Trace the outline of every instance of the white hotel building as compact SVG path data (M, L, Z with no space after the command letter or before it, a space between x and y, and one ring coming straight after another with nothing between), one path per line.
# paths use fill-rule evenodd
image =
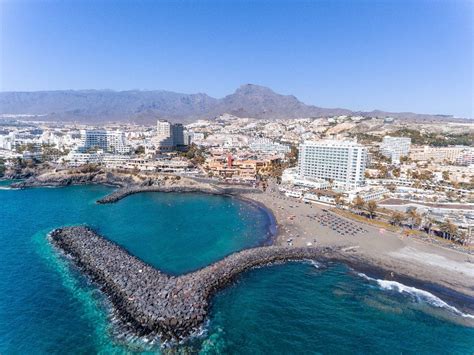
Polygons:
M299 146L299 153L298 172L300 177L312 179L323 179L327 181L332 181L335 186L344 189L352 189L365 185L365 176L364 176L367 160L367 148L354 142L348 141L326 140L320 141L307 141Z
M127 143L124 132L119 131L97 130L81 130L80 133L81 137L80 150L82 152L86 152L91 148L96 148L104 151L109 152L120 154L126 154L130 152L130 148Z
M388 158L390 158L392 163L396 164L400 164L400 158L404 156L408 156L410 150L411 142L411 138L407 137L397 137L385 136L382 143L380 147L381 149L381 153Z

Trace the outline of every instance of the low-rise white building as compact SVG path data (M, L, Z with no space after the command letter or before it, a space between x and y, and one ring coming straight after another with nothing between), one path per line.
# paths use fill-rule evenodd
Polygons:
M422 147L412 148L409 156L412 160L419 161L428 161L430 160L437 163L442 163L446 161L450 162L454 162L463 155L463 153L470 150L470 148L465 146L441 147L436 147L424 146Z
M81 146L79 150L84 153L93 148L96 148L108 152L122 154L126 154L130 152L130 148L126 140L124 132L119 131L99 130L87 130L85 129L80 131L81 137Z
M287 145L282 144L277 142L275 142L267 138L260 138L252 141L249 145L249 147L251 150L265 153L270 154L285 154L289 152L291 148Z
M360 197L365 202L382 200L389 192L389 190L383 187L366 187L364 188L352 191L348 193L348 199L349 201L353 201L356 197Z

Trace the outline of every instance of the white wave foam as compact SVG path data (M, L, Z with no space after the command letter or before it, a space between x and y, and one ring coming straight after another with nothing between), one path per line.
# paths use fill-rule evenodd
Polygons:
M310 264L316 268L317 269L319 269L322 265L316 261L314 260L310 260Z
M357 273L357 275L369 281L378 281L375 279L370 277L363 273Z
M474 319L474 315L462 312L460 310L444 301L430 292L413 287L405 285L396 281L377 279L372 278L363 273L357 273L357 275L369 281L376 282L382 290L396 291L402 294L407 294L413 297L416 301L420 301L425 302L433 306L438 308L442 308L446 309L455 314L464 318Z
M427 291L405 285L395 281L383 280L377 280L377 282L382 289L387 290L392 290L411 295L418 301L422 301L426 302L435 307L440 308L444 308L462 317L467 318L474 319L474 315L464 313L459 310L455 307L450 305L438 297Z

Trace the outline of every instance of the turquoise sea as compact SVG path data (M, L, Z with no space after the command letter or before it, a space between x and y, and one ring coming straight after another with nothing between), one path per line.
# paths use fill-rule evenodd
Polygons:
M0 187L0 354L73 353L95 353L166 352L170 349L122 334L111 318L108 302L99 291L52 250L46 239L46 234L57 226L87 224L147 262L169 273L179 274L200 268L234 251L260 244L268 240L269 218L261 209L235 199L217 196L148 193L133 195L112 205L97 205L94 201L113 190L102 186L8 190L4 181ZM303 262L278 265L252 270L240 276L235 284L224 290L213 299L210 316L201 336L171 349L183 353L297 354L306 353L377 353L472 354L474 350L474 317L460 311L430 293L400 284L366 277L341 264L324 265L316 263Z

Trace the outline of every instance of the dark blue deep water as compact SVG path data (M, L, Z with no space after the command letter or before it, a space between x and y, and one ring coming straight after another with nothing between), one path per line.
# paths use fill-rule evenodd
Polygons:
M159 352L163 350L140 339L124 339L109 318L108 304L101 294L52 250L45 237L53 228L66 225L87 224L147 262L170 273L179 274L204 266L234 251L259 244L267 240L269 220L265 213L256 207L231 198L215 196L148 193L133 195L112 205L96 205L95 200L110 192L110 188L98 186L10 190L0 188L0 354L21 353L96 353ZM177 347L180 352L261 354L278 353L381 353L472 354L474 350L474 336L473 319L428 293L399 284L366 278L339 264L324 266L305 262L274 266L253 270L242 275L237 282L217 295L213 301L210 318L202 336Z

